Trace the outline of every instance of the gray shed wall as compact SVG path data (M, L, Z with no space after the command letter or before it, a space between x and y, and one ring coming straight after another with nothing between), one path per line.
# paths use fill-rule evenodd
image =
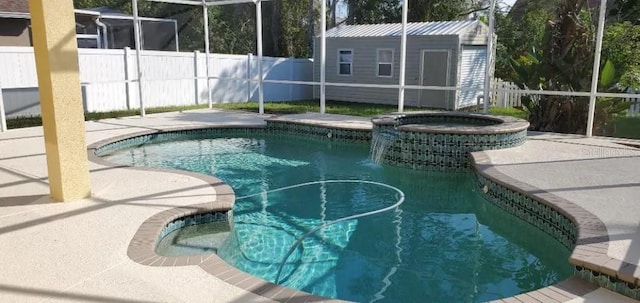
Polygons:
M391 84L396 86L399 82L400 58L400 37L361 37L357 38L327 38L326 69L326 81L344 83ZM460 44L457 36L408 36L407 41L406 80L406 85L420 85L421 55L421 50L450 50L450 68L448 82L449 86L455 86L458 79L458 62L460 55ZM332 100L386 104L397 104L398 94L398 89L340 87L326 86L326 100ZM394 49L393 68L393 74L391 78L377 76L377 52L379 48ZM353 70L351 76L340 76L337 72L338 65L337 56L339 49L353 49ZM320 41L318 37L314 46L314 79L319 82L320 76ZM405 106L419 106L419 91L407 89L405 93ZM456 97L456 93L449 93L449 104L453 104ZM315 86L314 97L319 97L319 87Z
M461 44L466 45L487 45L487 38L489 35L489 29L486 25L479 24L473 28L471 28L464 33L460 37Z

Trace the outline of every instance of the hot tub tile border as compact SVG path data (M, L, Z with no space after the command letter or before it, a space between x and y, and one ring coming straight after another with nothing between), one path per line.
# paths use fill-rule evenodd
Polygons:
M522 145L526 140L529 123L524 120L502 116L490 116L470 113L434 112L411 112L385 115L372 118L373 127L372 134L383 133L396 134L397 138L389 144L388 151L383 158L383 163L401 167L422 170L447 171L445 170L466 171L470 166L469 153L477 151L509 148ZM435 127L431 125L424 125L425 122L435 121L441 122L458 121L477 123L481 126L465 126Z

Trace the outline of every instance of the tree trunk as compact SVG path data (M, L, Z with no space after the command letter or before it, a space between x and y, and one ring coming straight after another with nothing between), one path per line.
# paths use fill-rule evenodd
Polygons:
M311 58L313 56L313 52L315 27L315 17L314 19L315 12L315 8L314 4L315 0L309 0L308 16L308 47L309 51L308 53Z
M332 28L336 26L336 7L338 0L329 0L331 1L330 6L330 26L328 27Z
M272 13L270 17L271 19L271 28L272 50L272 54L270 55L277 56L282 56L281 51L280 45L282 29L281 26L281 14L280 1L271 1L272 7Z

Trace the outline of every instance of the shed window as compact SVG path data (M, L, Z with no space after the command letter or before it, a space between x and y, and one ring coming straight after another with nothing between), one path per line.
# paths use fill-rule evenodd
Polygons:
M341 75L352 75L353 52L352 50L351 50L339 50L338 53L338 74Z
M392 77L393 67L393 57L394 53L392 49L378 49L377 54L377 76L382 77Z

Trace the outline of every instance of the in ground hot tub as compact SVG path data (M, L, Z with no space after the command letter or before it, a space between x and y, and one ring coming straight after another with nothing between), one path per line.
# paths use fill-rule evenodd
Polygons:
M479 114L455 112L412 112L377 116L372 119L373 126L372 143L372 156L375 161L388 164L416 169L455 170L463 170L469 167L469 152L508 148L518 146L525 142L527 130L529 123L524 120L511 117L483 115Z

